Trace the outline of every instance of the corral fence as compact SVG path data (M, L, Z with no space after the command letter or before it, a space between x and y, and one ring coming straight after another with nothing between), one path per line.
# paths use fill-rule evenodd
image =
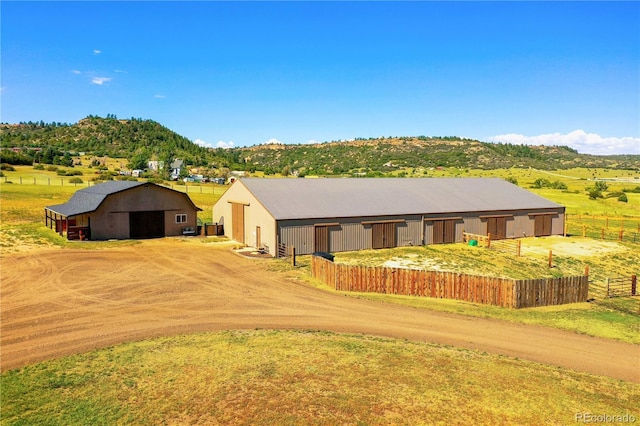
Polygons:
M633 276L627 277L607 278L607 297L637 296L637 279L636 275L631 275Z
M480 246L497 251L513 254L517 256L521 256L521 241L518 239L493 239L491 234L485 235L474 234L463 232L463 243L469 243L474 240Z
M636 217L616 217L602 216L580 215L566 215L565 234L570 235L577 235L588 238L613 241L623 241L638 244L640 244L640 218Z
M25 185L58 186L65 186L76 187L79 189L96 185L105 182L92 180L94 178L85 176L41 177L12 177L6 176L2 177L2 183L7 183ZM220 184L208 182L185 182L182 185L172 181L160 183L160 185L170 188L174 190L187 193L215 194L221 194L225 192L228 186ZM75 182L71 180L74 178L80 178L83 182ZM120 180L116 178L113 180ZM141 178L142 181L146 180Z
M518 280L513 279L471 275L452 272L433 271L399 268L354 266L355 265L338 264L319 256L312 256L311 261L312 276L322 281L330 287L339 291L365 292L450 299L513 308L521 308L582 302L588 300L588 276Z
M291 262L293 266L296 266L296 252L294 246L288 245L282 243L278 243L277 247L276 256L278 258L291 258Z

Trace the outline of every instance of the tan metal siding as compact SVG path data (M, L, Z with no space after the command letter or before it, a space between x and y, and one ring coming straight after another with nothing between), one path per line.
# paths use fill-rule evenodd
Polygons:
M223 225L225 236L232 238L233 229L232 202L240 203L244 203L244 244L255 247L259 245L268 248L270 254L275 255L277 247L276 226L276 222L269 212L263 206L248 190L240 180L233 184L228 189L215 204L213 208L213 221ZM260 227L260 235L257 234L257 227Z

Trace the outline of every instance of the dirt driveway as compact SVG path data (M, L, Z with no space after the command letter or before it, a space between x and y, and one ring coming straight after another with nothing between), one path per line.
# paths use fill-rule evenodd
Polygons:
M0 323L1 371L65 355L78 353L127 341L192 332L234 329L322 329L338 332L361 333L451 345L517 357L587 372L640 383L640 351L638 346L546 328L512 324L494 320L473 318L357 299L334 294L285 278L279 273L268 270L273 261L248 259L231 252L228 247L217 247L197 240L161 239L146 241L139 245L101 250L51 249L6 255L1 258Z

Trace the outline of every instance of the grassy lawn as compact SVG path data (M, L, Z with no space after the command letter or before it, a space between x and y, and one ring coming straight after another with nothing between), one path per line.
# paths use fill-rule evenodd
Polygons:
M512 358L427 344L354 335L344 335L312 331L263 331L196 334L131 343L13 370L2 375L2 424L37 424L60 425L89 424L259 424L323 425L348 424L514 424L529 425L574 423L577 415L585 413L640 417L640 385L570 371Z

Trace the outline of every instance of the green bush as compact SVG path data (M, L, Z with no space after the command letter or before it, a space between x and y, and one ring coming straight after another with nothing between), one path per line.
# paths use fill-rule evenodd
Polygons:
M594 199L603 198L603 196L600 190L596 189L591 189L588 194L590 199Z
M618 196L617 200L621 202L628 202L627 194L623 193L619 196Z
M83 180L81 178L77 177L72 177L74 178L69 179L69 183L78 184L84 183L83 182Z

